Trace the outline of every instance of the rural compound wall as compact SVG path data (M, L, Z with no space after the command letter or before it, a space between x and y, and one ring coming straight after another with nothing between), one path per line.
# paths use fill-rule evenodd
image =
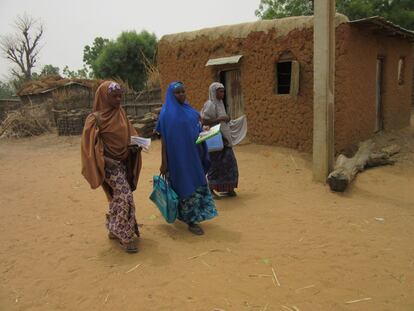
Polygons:
M211 82L218 80L218 72L235 66L219 67L204 67L208 59L242 54L243 58L237 66L241 72L241 85L249 130L249 138L258 143L275 144L310 152L312 148L313 120L313 28L291 30L286 36L278 36L278 30L252 32L244 38L223 37L212 39L206 36L199 36L189 40L173 41L162 39L158 47L158 64L160 69L162 90L166 90L170 82L180 80L186 85L188 100L195 108L200 109L208 97L208 88ZM398 86L395 72L398 59L402 54L409 53L409 45L400 40L364 33L348 24L341 24L337 28L335 94L336 98L336 117L335 130L336 150L341 151L371 136L374 132L375 120L375 74L377 53L386 54L386 78L384 82L384 124L386 130L408 125L408 113L411 90L407 82L403 87ZM300 80L298 96L282 95L275 94L276 78L275 64L285 52L291 53L296 61L300 61ZM406 82L411 79L412 59L406 56ZM381 42L387 42L382 49Z

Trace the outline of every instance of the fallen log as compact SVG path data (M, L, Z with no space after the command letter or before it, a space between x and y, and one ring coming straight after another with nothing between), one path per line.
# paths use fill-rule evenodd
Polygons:
M395 163L395 160L390 157L399 152L399 147L395 145L383 149L379 152L373 152L374 144L371 140L360 143L357 153L351 158L349 158L342 154L338 156L334 169L328 176L327 181L332 191L339 192L344 192L349 185L359 172L361 172L366 168L374 167L384 165L391 165Z

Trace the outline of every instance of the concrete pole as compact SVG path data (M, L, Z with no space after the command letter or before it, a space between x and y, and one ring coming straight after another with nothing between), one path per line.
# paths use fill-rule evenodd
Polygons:
M334 160L334 87L335 65L335 0L314 0L314 81L313 116L314 120L313 125L313 180L320 182L325 182L328 175L332 169Z

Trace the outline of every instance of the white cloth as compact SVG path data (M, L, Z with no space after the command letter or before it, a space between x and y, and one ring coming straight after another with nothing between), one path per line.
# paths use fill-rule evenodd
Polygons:
M242 116L236 119L229 122L229 125L231 133L232 142L233 146L238 144L246 137L247 131L247 119L245 115Z
M221 130L225 146L231 147L238 144L246 137L247 131L247 121L246 116L242 116L237 119L226 122L221 122ZM216 95L217 89L224 88L223 84L215 82L210 85L209 90L209 100L204 104L203 108L200 113L202 118L206 120L213 120L223 116L227 116L224 104L222 100L218 100Z

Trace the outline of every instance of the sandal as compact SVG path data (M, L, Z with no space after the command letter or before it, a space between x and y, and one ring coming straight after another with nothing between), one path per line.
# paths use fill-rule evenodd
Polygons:
M221 198L221 197L218 193L213 190L210 190L212 195L215 200L220 200Z
M203 230L199 225L194 223L190 223L189 225L188 223L188 230L192 233L196 235L204 235L204 231Z
M135 242L133 241L126 243L124 243L120 241L120 245L124 248L127 253L137 253L138 251L138 249Z
M237 195L237 193L233 190L229 192L228 191L227 196L232 197L236 197Z

